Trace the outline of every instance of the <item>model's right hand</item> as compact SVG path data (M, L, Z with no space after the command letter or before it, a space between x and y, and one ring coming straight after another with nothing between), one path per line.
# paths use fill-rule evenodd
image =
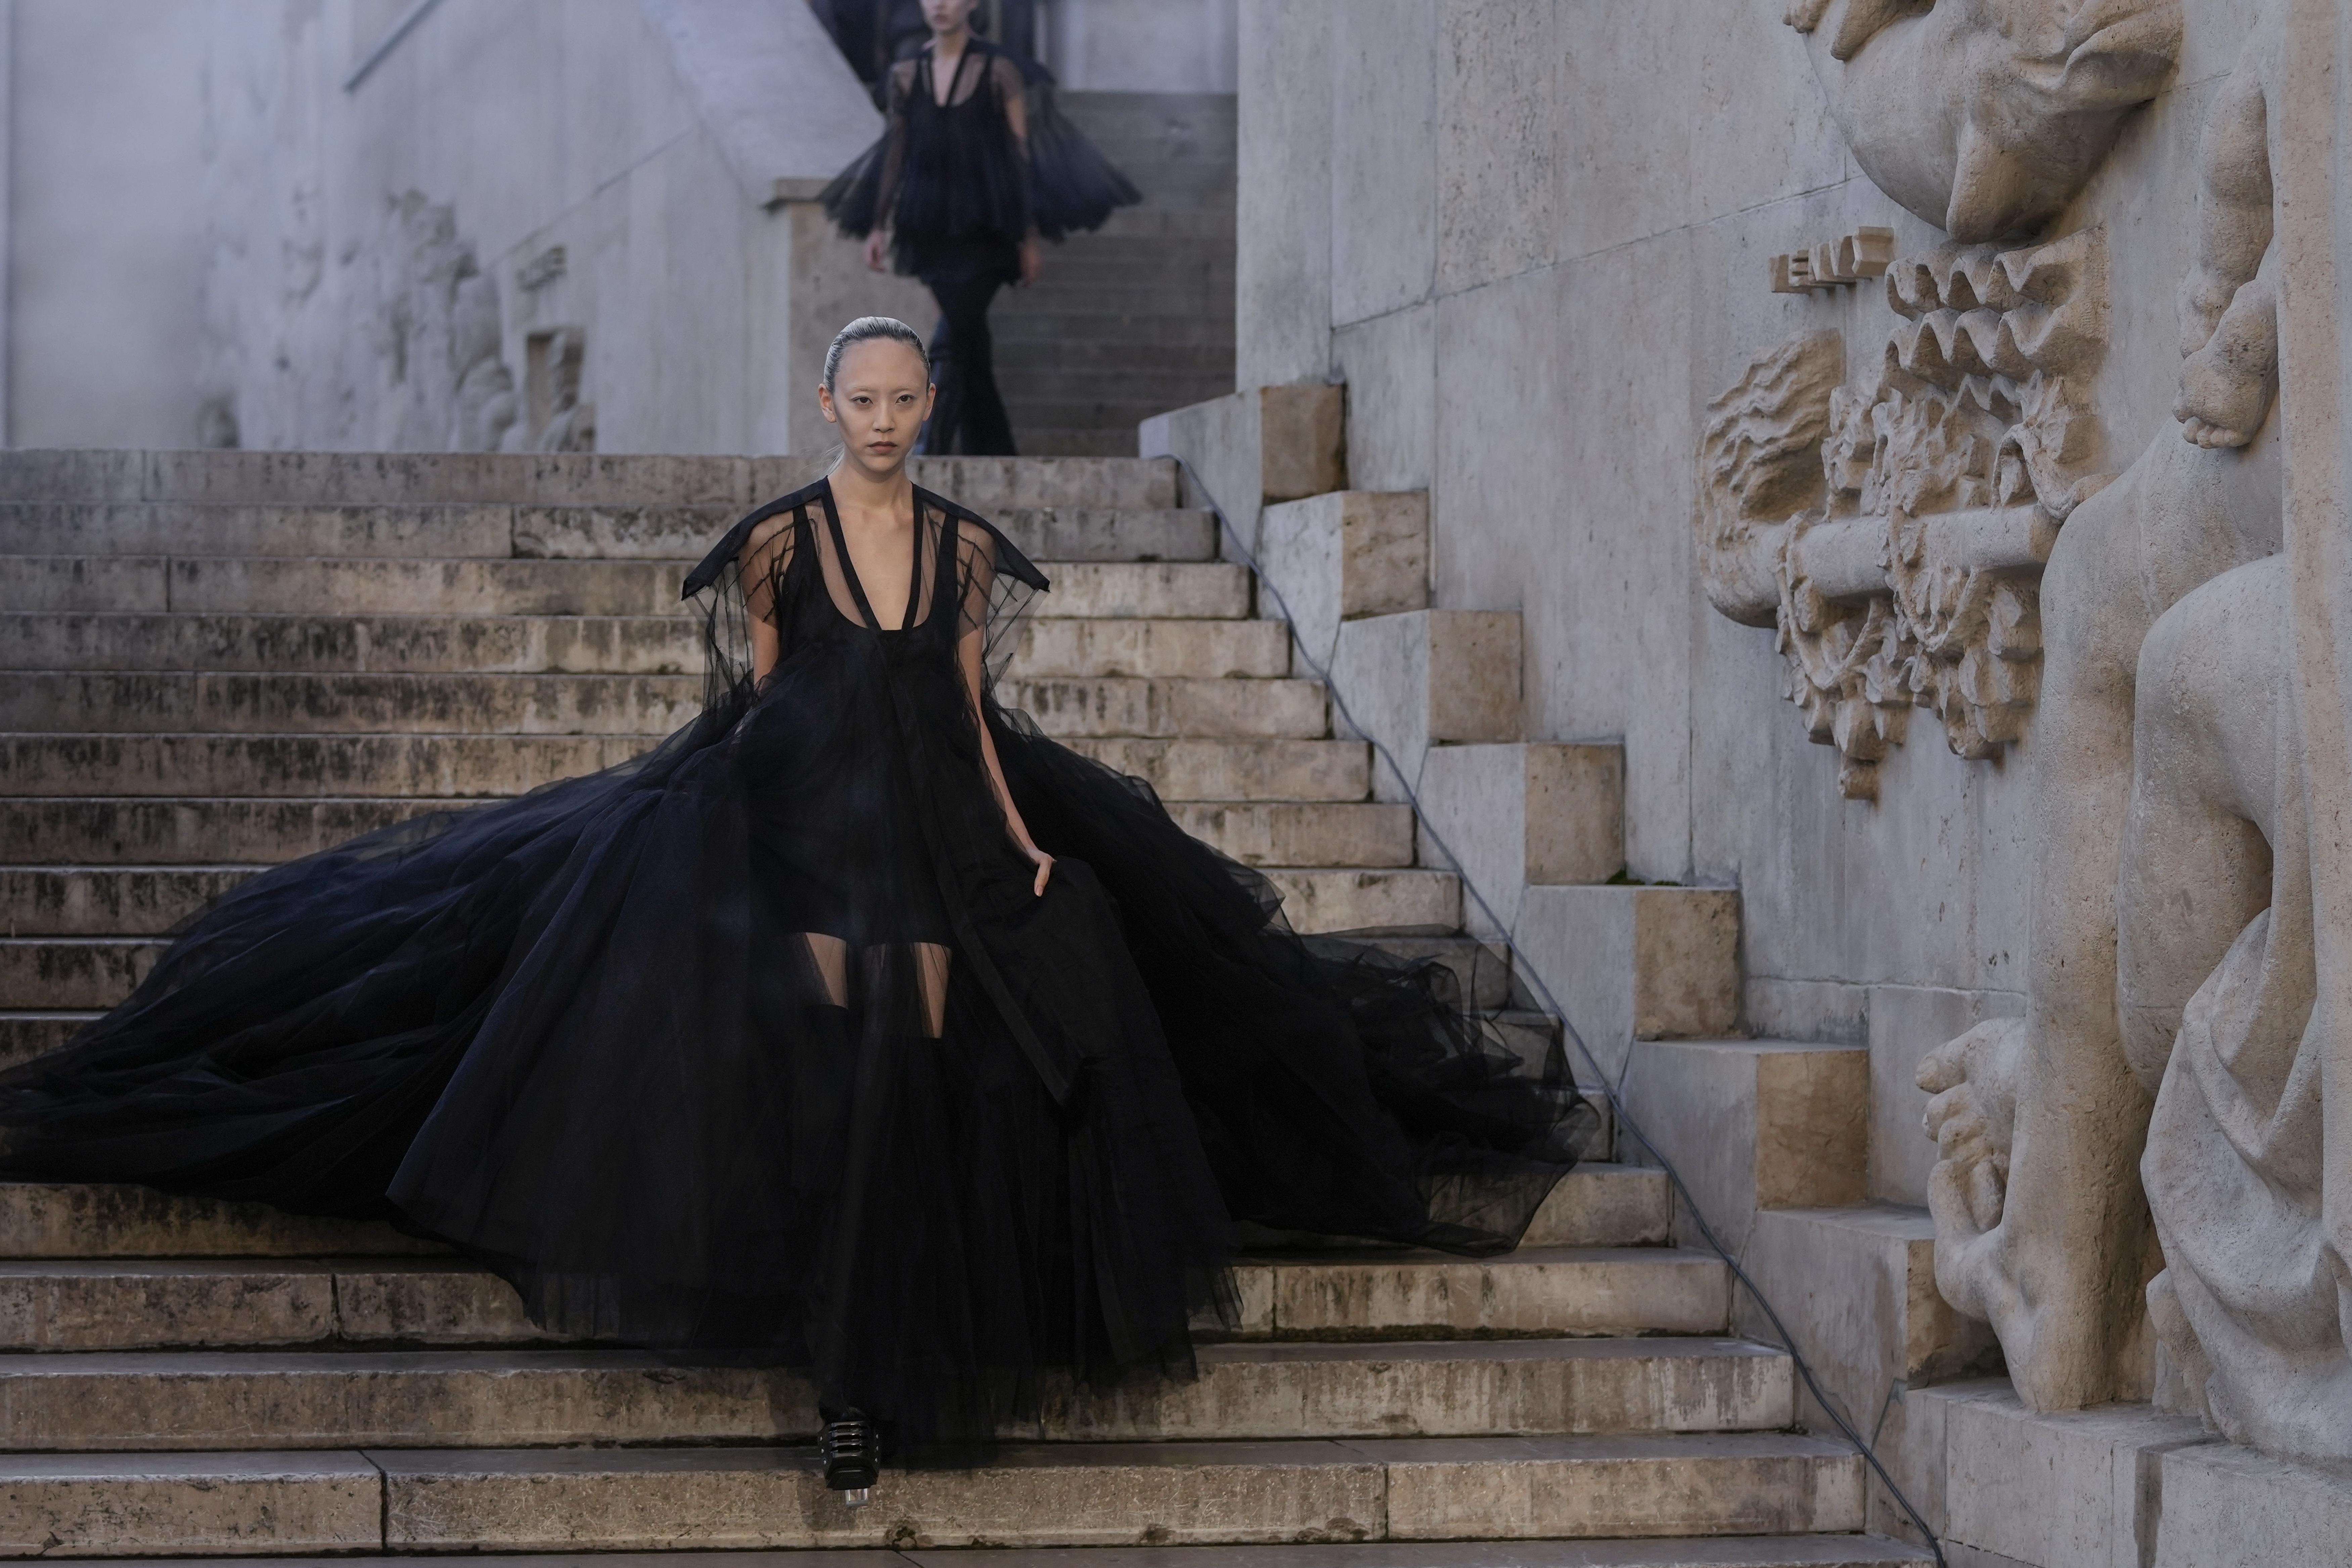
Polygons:
M1018 847L1024 857L1037 867L1033 890L1034 896L1042 897L1047 886L1055 858L1032 843L1022 843Z
M877 228L867 235L864 247L864 258L866 265L873 270L881 271L886 269L887 235Z

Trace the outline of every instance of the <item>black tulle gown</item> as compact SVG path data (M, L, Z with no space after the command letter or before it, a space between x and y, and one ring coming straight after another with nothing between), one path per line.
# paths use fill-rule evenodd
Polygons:
M890 230L896 268L926 283L942 312L929 348L939 393L922 440L926 453L1010 456L1015 448L1010 419L994 379L989 306L998 289L1020 281L1020 247L1028 237L1060 240L1072 231L1097 228L1116 208L1142 199L1133 185L1055 107L1053 78L1043 67L973 37L940 83L930 49L892 66L886 82L886 133L832 182L821 197L825 209L852 237L863 237L877 226ZM1010 110L1020 106L1022 130L1017 134Z
M1042 899L987 784L967 673L1006 647L1021 602L1046 582L990 524L919 489L910 604L874 605L853 571L823 481L746 517L688 579L709 626L711 679L704 714L638 760L502 803L409 822L257 876L192 922L131 999L58 1051L0 1077L0 1163L17 1178L139 1183L324 1215L383 1216L455 1244L511 1280L539 1323L565 1333L810 1369L822 1398L896 1422L910 1440L983 1438L1031 1413L1051 1382L1186 1373L1194 1315L1224 1305L1236 1226L1489 1252L1513 1244L1590 1124L1558 1056L1528 1065L1480 1037L1440 966L1399 964L1358 943L1292 935L1265 879L1181 833L1146 785L1076 756L984 696L980 709L1018 806L1057 867ZM933 1030L921 972L946 959L944 1027ZM755 682L748 651L762 628L775 638L772 672Z

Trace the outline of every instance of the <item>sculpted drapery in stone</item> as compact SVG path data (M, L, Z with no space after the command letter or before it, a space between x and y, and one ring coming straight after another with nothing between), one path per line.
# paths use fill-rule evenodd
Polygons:
M2179 296L2184 358L2175 425L2070 525L2050 569L2052 695L2033 783L2037 871L2028 1018L1976 1030L1932 1057L1921 1070L1943 1156L1933 1180L1940 1288L1956 1305L1991 1319L2024 1397L2053 1409L2139 1392L2144 1325L2152 1324L2175 1372L2158 1396L2200 1413L2232 1439L2293 1457L2352 1459L2352 849L2343 826L2352 818L2352 559L2347 559L2346 414L2337 223L2352 190L2332 153L2352 117L2342 86L2352 29L2336 0L2273 0L2213 108L2200 152L2199 258ZM2149 1210L2161 1259L2146 1247Z

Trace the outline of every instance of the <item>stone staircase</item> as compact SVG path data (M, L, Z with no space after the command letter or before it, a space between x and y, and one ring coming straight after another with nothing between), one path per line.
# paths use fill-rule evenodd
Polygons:
M632 1350L549 1342L495 1277L394 1232L113 1188L0 1184L0 1555L100 1557L626 1552L808 1548L935 1549L1218 1547L1218 1563L1439 1565L1776 1564L1872 1568L1921 1560L1916 1550L1864 1535L1863 1465L1842 1446L1800 1434L1789 1358L1728 1334L1734 1308L1720 1262L1669 1245L1672 1204L1662 1173L1594 1161L1560 1184L1519 1251L1485 1262L1402 1251L1249 1255L1241 1267L1242 1328L1202 1350L1199 1381L1156 1394L1063 1394L981 1470L888 1472L875 1506L853 1514L820 1485L812 1393L798 1378L755 1369L681 1369ZM699 693L698 632L675 598L681 571L742 509L812 477L804 459L130 453L0 453L0 1050L13 1060L54 1045L130 988L173 925L251 869L417 812L503 795L633 754L689 715ZM1153 783L1189 828L1271 873L1302 929L1413 928L1398 944L1454 962L1505 1031L1546 1036L1486 945L1462 934L1454 876L1418 865L1411 808L1373 800L1365 744L1332 738L1321 689L1290 676L1289 628L1257 617L1246 570L1216 559L1213 520L1178 506L1172 464L1129 458L943 459L918 475L999 520L1055 578L1019 645L1007 693L1050 731Z
M1144 203L1114 214L1102 228L1047 247L1045 274L1037 285L1001 294L992 314L999 380L1023 454L1131 455L1139 419L1227 392L1234 384L1236 146L1234 98L1228 94L1072 92L1061 95L1062 109L1144 193Z

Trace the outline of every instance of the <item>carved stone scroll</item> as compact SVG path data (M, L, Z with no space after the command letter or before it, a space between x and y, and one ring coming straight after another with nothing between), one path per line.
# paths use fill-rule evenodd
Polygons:
M2104 230L2091 229L2021 251L1951 246L1896 261L1887 275L1887 301L1897 317L1860 391L1843 384L1843 353L1835 334L1820 334L1776 350L1710 405L1701 444L1698 512L1703 574L1716 607L1743 624L1776 626L1789 671L1783 693L1803 709L1810 738L1840 749L1842 792L1850 798L1876 799L1876 763L1905 738L1911 708L1934 710L1955 753L1983 760L2020 737L2037 692L2040 650L2037 581L2064 518L2107 479L2094 468L2102 448L2097 423L2077 395L2105 347L2106 307Z

